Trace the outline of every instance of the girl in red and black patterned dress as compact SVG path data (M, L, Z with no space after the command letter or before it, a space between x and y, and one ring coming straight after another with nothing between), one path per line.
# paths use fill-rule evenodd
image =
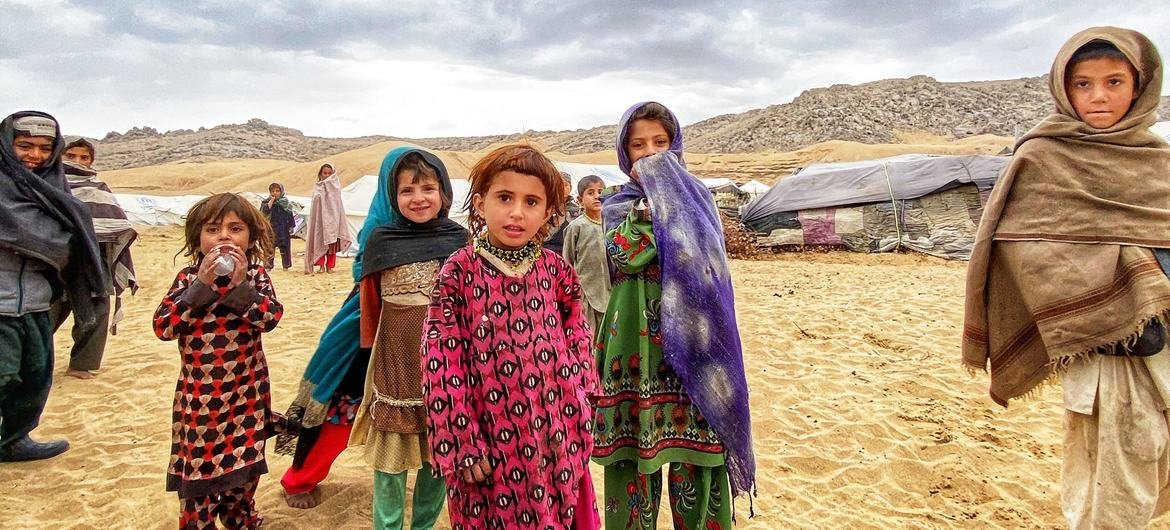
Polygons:
M254 497L260 475L268 471L264 456L265 440L274 429L279 416L272 412L268 371L260 335L275 328L284 310L275 295L270 277L260 264L272 254L274 243L270 226L255 206L236 194L216 194L195 204L187 214L183 255L192 257L192 264L180 271L152 319L157 337L163 340L178 340L182 365L173 407L172 445L166 490L177 492L181 502L180 529L214 528L217 516L228 529L257 528L261 520L255 508Z

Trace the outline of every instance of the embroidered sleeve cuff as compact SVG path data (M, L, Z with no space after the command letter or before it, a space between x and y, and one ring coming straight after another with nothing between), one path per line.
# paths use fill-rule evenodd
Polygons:
M234 312L241 315L249 309L255 304L260 302L264 299L256 290L251 282L245 282L237 286L227 293L222 303Z
M201 281L195 280L190 285L185 291L182 296L182 300L186 302L192 309L203 309L209 306L218 299L218 295L216 291Z

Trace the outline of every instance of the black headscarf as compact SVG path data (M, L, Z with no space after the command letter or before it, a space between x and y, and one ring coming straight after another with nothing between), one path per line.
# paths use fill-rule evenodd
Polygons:
M406 264L436 259L444 259L460 248L468 244L468 233L466 229L448 217L449 207L443 207L436 218L423 223L415 223L406 218L399 209L397 198L397 172L405 157L413 152L419 154L425 162L435 168L441 185L441 192L449 205L453 196L453 189L446 167L437 156L418 148L397 148L388 154L382 165L378 187L386 193L379 192L374 196L387 198L394 216L390 223L376 228L370 235L363 250L362 276Z
M57 122L51 115L35 111L22 111L10 115L0 123L0 181L0 248L43 262L57 271L57 276L49 278L55 289L67 291L75 314L75 323L83 332L92 331L96 324L93 297L107 296L104 265L100 255L91 217L87 207L73 197L69 189L61 160L64 144L58 123L50 159L33 171L23 165L14 149L15 121L26 116L39 116Z

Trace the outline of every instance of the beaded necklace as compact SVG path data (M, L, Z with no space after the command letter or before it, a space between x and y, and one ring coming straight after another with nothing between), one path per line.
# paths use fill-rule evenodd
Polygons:
M541 248L535 241L531 241L523 247L513 250L504 249L494 245L490 242L486 236L476 238L475 247L476 251L484 251L499 259L505 263L515 267L520 265L526 261L533 261L539 256Z

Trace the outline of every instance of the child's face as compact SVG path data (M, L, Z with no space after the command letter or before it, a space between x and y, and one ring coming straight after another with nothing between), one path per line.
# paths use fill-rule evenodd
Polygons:
M42 166L52 155L54 138L45 136L37 136L15 135L13 145L15 154L24 166L30 170L34 170Z
M334 171L333 167L327 166L321 167L318 177L318 181L323 180L333 175Z
M250 247L251 239L250 228L235 212L228 211L221 219L203 224L200 234L200 250L203 255L207 255L213 248L222 245L232 245L245 250Z
M272 187L274 188L270 188L270 195L272 199L276 199L280 198L280 189L276 187Z
M508 170L495 174L487 191L482 197L479 193L473 196L473 205L485 219L489 240L494 245L507 249L518 249L529 243L551 216L543 183L538 177Z
M82 166L86 168L90 168L93 162L93 157L87 148L79 146L68 148L63 154L63 158L66 160Z
M599 218L602 207L601 195L604 187L603 183L598 182L590 185L585 189L584 193L580 195L578 199L586 213L590 218Z
M417 174L415 170L399 171L396 198L399 211L410 221L421 224L436 218L442 206L441 185L435 178L421 177L418 182L412 182Z
M1113 126L1125 116L1137 95L1135 74L1128 61L1104 57L1081 61L1074 65L1068 76L1066 87L1067 95L1080 119L1096 129L1105 129Z
M668 133L661 122L648 119L638 119L630 124L626 142L627 156L631 164L642 158L669 150L671 141Z

